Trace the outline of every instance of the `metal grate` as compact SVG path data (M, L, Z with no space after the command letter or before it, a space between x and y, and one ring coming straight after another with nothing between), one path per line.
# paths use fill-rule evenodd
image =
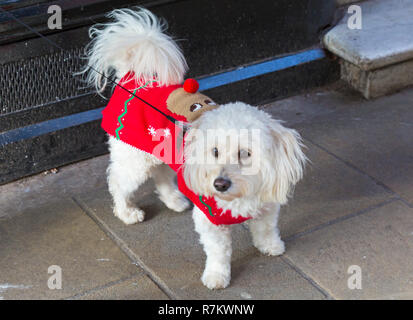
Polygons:
M85 84L77 77L73 76L73 73L80 70L86 61L79 58L84 50L81 47L54 53L11 63L0 65L0 115L3 115L29 109L53 102L68 98L74 97L93 91L89 88L84 88Z

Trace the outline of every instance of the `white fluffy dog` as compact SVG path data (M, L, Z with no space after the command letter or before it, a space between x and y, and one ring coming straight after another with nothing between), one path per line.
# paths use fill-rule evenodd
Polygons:
M214 197L219 208L231 210L232 215L252 218L247 221L254 245L263 253L269 255L280 255L286 250L280 237L277 223L280 205L285 204L293 186L301 179L306 158L301 149L301 139L296 131L284 127L265 112L241 102L234 102L204 113L195 121L185 138L185 152L186 160L184 174L185 182L195 193ZM163 85L182 84L187 66L182 53L174 41L164 33L166 27L153 14L144 9L134 10L114 10L109 16L113 22L92 27L90 33L92 41L88 48L88 81L96 86L98 91L102 91L107 83L106 77L114 76L119 80L130 70L138 77L152 80L155 75ZM160 200L170 209L180 212L188 208L191 203L179 191L174 180L175 173L155 156L136 149L109 136L110 162L108 169L108 185L114 204L114 214L127 224L144 221L145 213L131 202L131 197L148 178L153 177ZM198 207L193 207L193 219L207 258L201 281L210 289L225 288L230 283L231 239L229 225L214 225ZM197 161L200 154L205 155L208 161ZM250 134L255 130L259 135ZM234 139L238 142L227 144Z

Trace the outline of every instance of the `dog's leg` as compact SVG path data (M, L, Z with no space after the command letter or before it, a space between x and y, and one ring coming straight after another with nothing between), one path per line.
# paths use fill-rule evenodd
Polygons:
M210 289L215 289L224 288L229 285L231 276L231 258L232 250L230 229L229 226L217 226L213 224L205 217L204 213L194 206L193 213L193 217L195 225L195 229L199 234L201 243L207 256L205 268L201 279L204 285Z
M178 189L177 185L174 180L177 174L167 165L160 165L153 169L152 174L153 179L154 179L158 194L160 199L168 208L177 212L181 212L187 209L190 205L189 201Z
M108 175L108 182L109 190L113 198L114 206L114 214L126 224L132 224L143 221L145 215L143 211L135 206L131 201L133 195L139 187L149 178L151 170L154 166L159 165L160 161L153 156L130 146L111 137L109 138L110 156L110 163L107 171Z
M252 219L248 221L249 228L251 233L254 245L258 250L264 254L275 256L283 254L285 250L285 246L279 235L279 230L277 226L280 207L279 204L272 204L267 206L263 209L264 211L259 217Z

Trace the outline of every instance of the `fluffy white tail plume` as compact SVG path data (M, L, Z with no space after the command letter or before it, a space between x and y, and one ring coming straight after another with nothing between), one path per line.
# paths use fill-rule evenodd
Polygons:
M88 64L81 73L87 73L87 83L95 86L98 92L102 92L108 83L107 77L122 78L128 71L133 71L137 78L150 79L156 77L161 85L182 83L187 67L185 59L180 49L171 37L163 33L167 28L166 22L160 20L148 10L141 8L136 10L126 9L117 9L107 15L113 21L105 24L98 24L89 29L89 35L92 40L86 49Z

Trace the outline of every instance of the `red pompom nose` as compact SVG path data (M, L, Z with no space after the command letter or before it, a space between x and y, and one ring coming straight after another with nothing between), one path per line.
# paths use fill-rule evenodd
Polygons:
M192 78L185 80L183 87L186 92L191 93L196 93L199 88L199 83L194 79L190 79Z

